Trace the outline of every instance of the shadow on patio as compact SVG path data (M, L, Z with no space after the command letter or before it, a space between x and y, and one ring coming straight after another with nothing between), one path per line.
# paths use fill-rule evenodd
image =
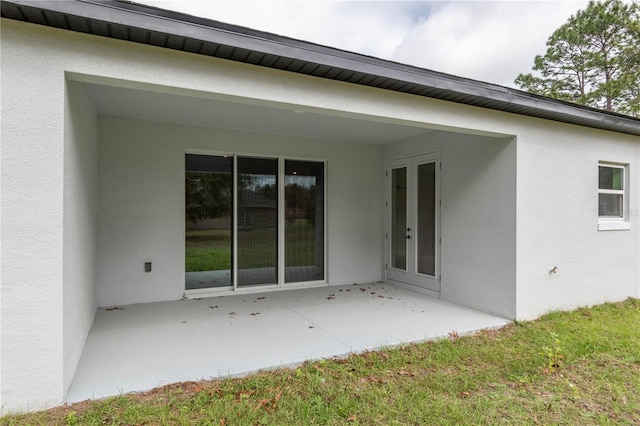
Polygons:
M454 331L461 335L485 328L499 327L507 324L509 320L443 301L389 284L377 283L236 295L224 297L133 305L98 310L75 376L65 402L110 396L126 392L146 390L166 383L244 374L262 369L295 365L306 360L338 356L389 346L443 337Z

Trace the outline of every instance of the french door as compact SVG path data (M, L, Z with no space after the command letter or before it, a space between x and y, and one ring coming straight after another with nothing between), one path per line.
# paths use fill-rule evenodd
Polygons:
M440 254L440 198L439 183L440 161L438 152L391 161L387 173L388 190L387 210L388 230L386 234L387 248L387 279L420 287L435 292L440 292L439 258Z
M263 286L275 287L290 283L324 282L325 276L325 203L324 162L227 155L185 154L185 290L189 292L205 292L209 290L234 290L244 287Z

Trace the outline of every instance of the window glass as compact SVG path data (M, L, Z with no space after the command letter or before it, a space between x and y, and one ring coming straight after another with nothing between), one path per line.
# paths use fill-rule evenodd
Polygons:
M599 194L599 217L623 217L623 195L619 194Z
M626 192L625 187L625 166L621 165L613 165L600 163L598 171L598 216L601 218L616 219L624 219L624 209Z
M436 164L432 162L418 165L418 189L417 200L418 206L417 228L418 250L417 257L418 273L425 274L431 276L435 276L436 239Z
M237 274L237 285L241 286L277 283L278 245L278 159L273 159L242 157L237 157L237 164Z
M318 162L286 160L285 165L285 257L285 282L296 282L324 280L324 163Z
M619 167L599 166L599 189L623 190L624 170L623 168Z
M227 287L232 285L232 258L233 158L224 156L185 154L185 288L189 290L216 287Z
M407 167L401 167L392 170L392 203L391 250L391 267L397 269L406 270L407 266L407 192Z

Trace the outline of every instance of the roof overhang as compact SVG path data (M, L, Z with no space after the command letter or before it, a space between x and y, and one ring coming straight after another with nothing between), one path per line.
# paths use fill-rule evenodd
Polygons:
M220 58L328 79L341 81L512 113L640 136L640 119L577 105L513 89L371 57L216 21L129 2L82 0L75 1L1 0L1 17L107 37Z

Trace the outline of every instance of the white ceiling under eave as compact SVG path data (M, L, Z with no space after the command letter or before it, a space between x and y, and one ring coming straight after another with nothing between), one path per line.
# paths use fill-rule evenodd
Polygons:
M96 111L101 114L155 121L247 131L251 132L357 143L382 144L395 142L428 133L433 130L425 128L343 116L330 112L324 113L306 111L284 106L266 106L201 97L195 97L113 86L89 83L88 88L90 99Z

